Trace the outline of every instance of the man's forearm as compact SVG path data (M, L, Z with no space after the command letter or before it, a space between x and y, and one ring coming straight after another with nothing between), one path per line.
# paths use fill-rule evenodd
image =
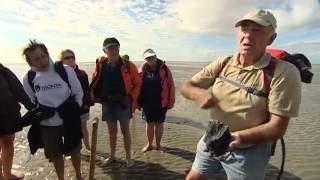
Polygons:
M264 124L259 125L259 126L235 132L235 133L239 135L241 140L241 145L259 144L263 144L273 142L280 138L285 134L289 119L290 118L281 117L277 116L279 117L272 117L275 119L272 119L268 122Z
M191 81L187 81L183 83L181 89L181 94L186 98L190 100L191 100L195 101L203 89L200 88L195 86L196 85L193 85Z

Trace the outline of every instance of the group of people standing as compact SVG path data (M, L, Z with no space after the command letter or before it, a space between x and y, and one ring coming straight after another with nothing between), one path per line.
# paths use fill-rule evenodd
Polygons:
M128 55L119 56L120 42L113 37L104 39L103 50L106 56L98 57L90 84L87 73L77 66L75 53L69 49L61 51L58 62L53 62L45 45L33 40L24 48L23 55L30 68L23 80L23 86L13 73L1 64L0 73L1 92L6 93L5 96L1 96L0 123L1 170L0 177L6 179L20 179L24 177L24 173L11 171L14 148L13 147L14 134L22 129L23 124L31 124L28 134L29 147L33 155L39 147L43 147L45 156L54 165L58 179L64 179L64 156L71 156L71 160L74 167L77 179L82 179L80 152L82 144L81 138L86 148L90 151L89 135L87 127L90 107L96 103L102 104L102 121L106 121L109 133L110 149L110 156L102 163L106 165L115 161L115 157L118 127L118 120L123 137L127 167L131 167L134 163L131 152L131 138L129 126L133 113L138 107L146 116L146 125L148 140L146 147L141 148L143 152L153 149L152 142L154 135L156 139L156 149L160 149L163 130L163 124L167 110L173 107L175 99L175 88L173 78L170 70L163 61L159 59L154 51L150 49L143 53L146 60L139 71ZM36 113L31 123L24 123L26 119L21 118L19 102L23 104L30 112L41 112L40 116Z
M0 124L0 141L2 168L0 176L6 179L20 179L24 174L11 173L14 133L21 130L19 101L28 109L38 108L47 109L54 109L52 115L39 122L33 122L29 132L36 136L28 135L29 143L32 142L32 152L43 145L45 155L54 165L59 179L64 179L64 155L71 155L71 159L76 172L77 179L81 179L80 162L81 137L83 138L85 146L90 149L86 124L88 117L89 107L95 103L102 103L102 120L106 121L109 131L111 155L103 163L108 164L116 160L115 154L117 138L118 120L123 136L127 167L133 166L131 151L131 140L129 125L132 114L137 108L142 110L146 125L147 144L142 148L143 153L153 149L154 136L156 143L155 149L160 149L163 132L163 124L167 110L173 108L175 100L175 88L171 71L152 49L147 49L143 54L146 61L141 67L139 71L128 56L121 57L119 53L121 43L115 38L106 38L103 43L103 50L106 56L98 57L90 86L86 73L78 68L75 62L75 54L70 50L62 51L60 59L65 66L52 61L45 45L32 40L24 50L23 54L31 69L23 79L23 88L19 81L10 70L0 65ZM230 138L226 153L218 156L213 156L212 152L208 152L204 134L197 146L197 151L193 165L186 179L191 180L203 180L208 179L208 175L224 171L230 180L260 180L264 179L266 168L270 158L272 144L285 134L290 118L298 115L299 107L301 100L301 88L299 72L295 66L285 61L279 61L266 52L266 47L272 44L276 37L277 21L271 12L262 9L252 11L247 14L234 25L237 29L237 50L234 55L219 58L206 66L189 80L183 83L181 90L183 96L198 103L201 109L211 109L211 119L221 122L230 129Z

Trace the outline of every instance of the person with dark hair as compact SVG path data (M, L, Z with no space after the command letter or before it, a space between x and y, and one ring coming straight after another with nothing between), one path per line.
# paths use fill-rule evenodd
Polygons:
M142 153L153 149L153 145L152 147L154 136L156 141L156 150L161 150L161 141L163 133L163 123L164 123L167 110L173 108L175 101L175 87L173 77L171 72L169 68L164 61L159 59L156 54L152 49L148 49L144 51L143 55L146 61L141 67L139 72L142 80L142 84L139 99L139 105L142 109L143 113L146 123L146 129L147 143L142 149Z
M23 55L31 68L31 69L26 75L23 80L23 85L26 92L33 102L39 106L43 105L55 109L56 111L52 117L40 121L40 122L32 124L28 134L29 144L32 153L35 153L37 148L43 146L45 155L49 162L53 162L58 178L60 180L64 180L64 155L71 155L71 159L75 170L77 180L82 179L81 174L81 161L80 157L81 141L81 131L80 108L82 105L83 99L83 92L79 81L73 69L69 66L65 66L61 63L54 64L50 57L47 49L45 45L34 40L33 40L23 49ZM31 149L35 145L35 150ZM40 138L40 142L36 141Z
M64 64L68 65L73 68L76 74L79 81L80 81L83 92L83 101L81 113L81 126L84 144L87 150L90 150L89 135L89 133L87 127L87 120L89 120L90 103L89 88L89 84L88 77L87 73L83 70L78 68L80 67L76 64L76 59L75 54L72 50L68 49L66 49L61 51L59 58Z
M0 179L20 179L24 178L24 174L18 171L14 172L12 170L13 159L14 153L14 145L15 133L22 130L22 123L20 111L20 107L19 102L23 104L27 109L32 109L34 106L28 96L25 92L22 85L14 73L0 63L0 118L0 150L1 154L0 165Z
M127 60L131 60L130 59L129 55L125 54L121 56L123 57L122 58Z
M115 161L116 144L117 140L118 122L119 121L121 130L123 137L124 145L126 156L126 163L127 167L131 167L134 162L131 155L131 138L129 126L132 113L137 109L137 101L140 90L140 81L137 68L131 61L123 58L119 55L120 45L119 41L116 38L112 37L110 38L106 38L103 43L103 50L107 57L99 57L94 71L92 81L90 85L90 93L92 102L97 102L102 104L102 121L106 121L108 127L111 153L109 158L104 161L105 165Z
M273 143L284 136L291 117L298 116L299 108L301 101L301 89L300 76L296 67L290 63L273 58L266 50L267 46L271 45L277 36L276 30L277 24L276 19L270 11L260 9L249 12L234 25L237 27L237 49L236 54L219 58L214 61L205 67L199 72L193 76L191 80L184 82L181 89L182 95L198 104L201 109L210 109L212 123L219 122L211 127L215 128L221 126L226 126L228 130L220 132L229 132L224 141L206 141L210 138L210 132L216 129L209 129L205 135L198 141L196 156L191 169L186 178L188 180L203 180L208 179L208 175L224 171L229 179L246 180L260 180L264 179L266 170L271 154L271 148ZM227 143L227 150L220 154L220 149L215 147L215 142ZM213 152L209 149L213 147Z

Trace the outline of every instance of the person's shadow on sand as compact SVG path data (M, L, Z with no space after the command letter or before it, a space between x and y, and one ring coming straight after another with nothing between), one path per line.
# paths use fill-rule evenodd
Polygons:
M159 180L163 179L170 180L177 180L181 179L181 180L185 178L186 174L179 173L168 169L157 163L147 162L139 160L134 160L134 164L132 167L128 168L126 166L126 162L123 160L117 160L117 161L107 165L103 165L103 161L98 158L97 158L96 162L96 166L97 166L103 170L103 173L108 175L111 179L116 180L151 180L149 179L155 180ZM106 158L109 155L106 153L97 152L97 156ZM89 161L91 156L87 155L82 155L82 160Z
M150 180L148 179L156 180L160 180L164 179L169 180L183 180L186 176L191 167L193 161L195 156L194 152L178 148L172 147L162 147L163 153L167 153L173 155L178 156L187 160L190 161L190 168L185 170L185 175L168 169L161 165L157 163L147 162L139 160L134 160L134 164L133 167L127 168L124 160L119 160L106 166L103 165L102 160L96 160L96 166L102 169L104 174L108 174L113 180ZM267 171L266 175L265 180L276 180L279 172L279 168L271 164L268 164ZM281 180L301 180L301 178L296 176L290 172L284 171ZM226 180L227 178L223 171L222 173L212 176L210 176L209 179L222 180ZM97 152L97 156L104 157L108 157L108 154L106 153ZM90 157L89 155L82 155L82 160L89 161Z

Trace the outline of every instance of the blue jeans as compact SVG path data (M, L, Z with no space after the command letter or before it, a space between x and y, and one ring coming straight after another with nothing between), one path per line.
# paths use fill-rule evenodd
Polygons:
M124 106L120 104L114 103L116 104L110 103L105 103L107 102L102 103L102 121L116 121L118 120L122 122L130 120L132 117L131 106L131 102L128 96L126 102L127 103L126 106Z
M238 148L232 152L228 152L225 154L218 157L211 157L209 152L204 152L206 146L203 140L204 136L203 136L198 143L196 156L193 164L192 169L204 175L208 175L218 173L224 170L227 175L228 180L264 180L265 172L270 156L271 145L269 144L259 145L246 148Z

